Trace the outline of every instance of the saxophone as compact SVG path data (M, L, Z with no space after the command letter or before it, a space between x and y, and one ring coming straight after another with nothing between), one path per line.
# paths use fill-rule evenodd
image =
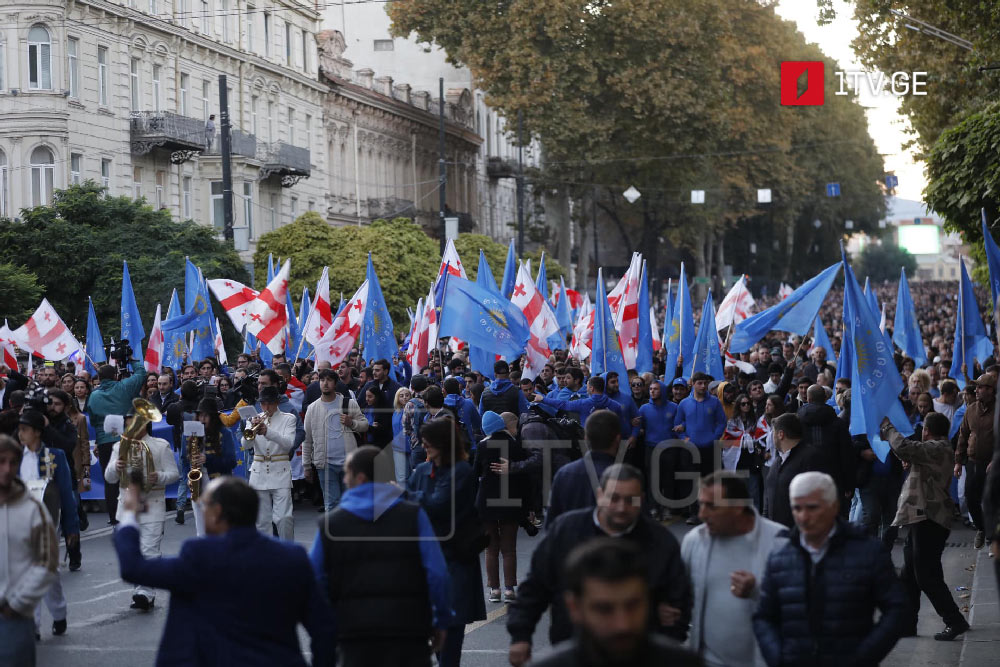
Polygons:
M189 437L187 444L189 461L192 461L190 469L187 476L187 482L190 492L192 502L198 501L200 494L200 489L203 475L200 463L196 465L193 462L195 456L200 456L203 452L203 437L193 435Z
M121 436L119 447L119 459L125 462L125 472L121 479L129 480L134 473L138 473L142 480L142 491L147 494L154 486L150 473L155 473L155 466L152 454L148 446L142 439L146 434L148 424L152 422L159 422L162 418L160 411L149 401L139 398L135 398L132 404L135 413L129 426Z

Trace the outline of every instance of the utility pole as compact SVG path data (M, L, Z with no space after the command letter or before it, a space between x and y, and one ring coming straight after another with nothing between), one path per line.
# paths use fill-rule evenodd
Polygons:
M519 257L524 257L524 207L523 202L524 190L523 167L523 113L520 109L518 112L518 173L516 181L517 212L518 226L518 253Z
M231 131L228 97L227 79L226 75L219 75L220 123L221 132L220 147L222 167L224 223L224 237L228 243L232 243L234 239L233 226L233 198L231 164Z
M446 147L445 142L446 137L445 130L445 111L444 80L442 76L439 80L439 221L441 254L444 253L446 245L446 203L447 169L445 154Z

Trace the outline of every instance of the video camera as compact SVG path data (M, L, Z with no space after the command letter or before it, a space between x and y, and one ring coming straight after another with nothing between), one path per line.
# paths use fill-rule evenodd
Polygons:
M233 386L232 391L244 401L248 404L252 405L257 402L259 392L258 385L259 373L252 373L247 375Z
M132 358L133 351L127 338L116 342L112 337L104 346L106 356L109 361L114 361L118 371L118 378L124 378L130 376L131 372L129 368L129 363Z

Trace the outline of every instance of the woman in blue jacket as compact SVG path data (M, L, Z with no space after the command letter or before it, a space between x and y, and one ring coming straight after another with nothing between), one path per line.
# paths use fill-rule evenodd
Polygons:
M472 467L468 464L463 431L450 416L425 422L421 428L421 439L428 458L416 467L407 483L410 499L420 504L427 514L438 536L447 538L441 544L451 581L451 599L457 625L448 628L446 639L438 657L440 667L455 667L460 664L465 624L486 619L479 554L488 542L476 511L476 480Z
M402 421L405 406L412 397L412 391L407 387L402 387L397 390L393 400L392 431L393 437L392 442L395 477L397 483L401 486L405 485L410 474L409 459L410 450L409 439L404 430Z
M662 449L658 457L658 474L654 475L652 470L654 453L658 444L678 439L673 430L677 405L668 399L670 395L665 384L655 380L649 387L649 401L638 408L639 424L633 427L629 445L633 446L642 437L644 441L644 461L647 480L648 505L652 518L659 518L661 510L658 499L674 499L673 478L675 471L679 470L680 458L685 452L680 448L670 448ZM670 509L662 508L664 515L669 517Z

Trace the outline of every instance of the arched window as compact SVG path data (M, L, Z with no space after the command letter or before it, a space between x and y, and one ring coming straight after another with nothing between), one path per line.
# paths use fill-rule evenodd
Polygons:
M43 146L34 148L30 158L31 188L32 206L49 205L52 201L54 174L54 158L51 150Z
M0 149L0 218L8 217L8 165L6 156L4 152Z
M52 86L51 65L51 42L49 34L46 28L40 25L36 25L29 30L28 37L29 82L29 89L51 90Z

